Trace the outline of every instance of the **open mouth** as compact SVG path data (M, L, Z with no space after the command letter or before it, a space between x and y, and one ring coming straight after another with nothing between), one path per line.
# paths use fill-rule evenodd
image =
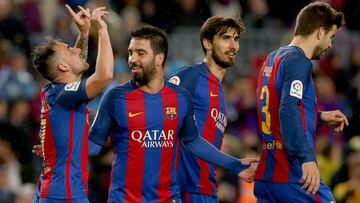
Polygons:
M137 66L133 66L132 68L131 66L131 72L134 73L138 72L142 69L141 68Z
M236 57L236 53L234 52L227 52L226 55L227 56L230 58L235 58Z

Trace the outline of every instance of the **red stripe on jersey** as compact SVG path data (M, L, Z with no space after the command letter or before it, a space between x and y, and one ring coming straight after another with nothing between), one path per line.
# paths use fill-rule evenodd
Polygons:
M82 181L84 185L84 187L86 191L86 196L88 193L88 152L88 140L90 121L90 112L88 108L86 108L85 112L85 116L84 131L82 143L81 160L81 161Z
M266 161L268 153L268 152L267 148L263 148L263 152L262 150L260 161L256 171L255 178L256 179L262 179L264 175L266 168ZM265 67L266 69L268 62L268 57L263 64L262 68L261 68L258 80L257 86L258 88L262 88L263 84ZM259 126L262 126L262 122L261 115L260 105L261 89L258 89L257 92L257 108L258 120ZM265 140L263 137L263 145L266 145Z
M298 110L300 110L302 122L305 134L306 134L306 120L305 113L304 104L302 100L301 100L299 108L301 108Z
M41 198L48 198L49 191L51 186L54 167L56 164L56 159L57 153L55 144L50 123L50 119L49 115L50 111L50 108L46 100L45 92L41 92L41 101L42 105L41 120L41 127L40 131L41 141L44 152L43 151L44 159L44 167L42 171L44 176L44 180L41 186L41 190L40 195Z
M322 203L322 202L318 195L316 194L313 195L316 201L316 203Z
M173 147L163 147L161 149L160 172L160 176L158 190L158 202L168 202L172 195L170 190L170 186L172 181L171 172L173 169ZM174 143L176 139L177 135L176 134L178 126L178 99L177 95L175 91L169 88L164 87L162 91L162 96L164 119L164 124L163 131L169 135L170 129L174 133L172 138L173 138L172 142ZM166 141L164 138L165 137L161 140Z
M219 111L220 106L219 97L219 86L217 80L217 79L213 74L209 74L208 84L209 86L209 105L208 109L209 109L204 126L202 134L202 137L210 143L213 144L215 139L215 136L217 131L216 122L218 121L214 121L214 120L211 115L212 109L216 109ZM210 173L211 172L208 163L204 161L199 159L198 161L200 168L200 193L204 194L213 195L212 187L212 183L209 179Z
M184 194L184 203L190 203L190 193L186 192Z
M68 154L66 162L66 176L65 174L66 182L66 197L70 203L72 198L71 189L71 177L70 179L71 171L71 167L73 148L73 141L74 121L74 117L76 109L73 109L71 112L70 118L69 129L69 135L68 150Z
M282 58L276 58L271 75L269 79L269 90L270 94L269 105L269 111L271 115L271 131L275 139L276 145L274 155L275 161L275 165L273 173L273 181L278 182L288 182L289 176L289 167L288 156L285 147L283 139L281 135L280 125L279 112L279 99L277 95L276 86L276 79L279 68Z
M318 110L317 105L317 101L316 99L315 111L314 109L315 113L315 117L314 126L315 129L313 133L314 145L314 150L316 153L316 144L317 130L316 130L319 117L318 119Z
M140 131L144 136L146 132L146 116L145 101L144 94L140 90L136 90L125 94L126 100L126 104L128 116L128 137L129 135L128 144L127 166L126 168L125 193L125 203L130 202L142 202L142 190L144 171L144 167L145 151L141 144L131 138L133 130Z

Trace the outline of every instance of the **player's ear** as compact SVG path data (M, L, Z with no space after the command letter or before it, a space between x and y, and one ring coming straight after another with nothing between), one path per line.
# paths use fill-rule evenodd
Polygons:
M69 67L68 65L61 63L57 65L57 67L61 72L65 72L68 71Z
M155 63L156 65L160 65L164 64L165 56L165 54L164 53L160 53L156 55L155 58Z
M319 40L323 38L324 37L326 33L325 28L321 26L322 27L320 27L316 30L317 34L317 39L319 39Z
M203 39L202 43L203 43L204 48L207 50L211 50L212 49L212 45L211 41L207 39Z

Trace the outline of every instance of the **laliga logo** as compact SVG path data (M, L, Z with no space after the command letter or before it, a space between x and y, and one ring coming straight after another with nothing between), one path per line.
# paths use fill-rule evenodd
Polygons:
M220 129L223 133L227 124L227 118L225 114L219 111L215 108L214 107L211 111L211 116L213 119L215 123L216 121L216 127Z
M291 85L293 85L293 89L297 91L302 91L302 83L298 81L295 82Z
M163 148L164 147L173 147L174 138L174 134L175 134L174 130L166 130L168 131L160 130L148 130L147 129L145 133L139 130L135 130L131 132L131 139L141 144L141 147L151 147L149 148L159 147Z

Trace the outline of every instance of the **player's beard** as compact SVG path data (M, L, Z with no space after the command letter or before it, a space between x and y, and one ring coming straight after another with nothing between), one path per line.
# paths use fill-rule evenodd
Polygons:
M328 48L323 48L319 45L320 46L316 46L314 49L313 54L311 60L318 60L330 49Z
M236 60L223 60L218 52L218 51L215 50L213 46L212 51L212 57L216 64L217 64L221 67L225 69L226 68L230 67L230 66L234 65L235 61ZM225 55L227 54L226 52Z
M138 73L133 73L133 78L136 83L141 86L148 84L153 77L156 71L155 66L155 60L153 60L146 69L144 66L140 64L130 64L130 67L135 66L136 66L142 70L142 72Z

